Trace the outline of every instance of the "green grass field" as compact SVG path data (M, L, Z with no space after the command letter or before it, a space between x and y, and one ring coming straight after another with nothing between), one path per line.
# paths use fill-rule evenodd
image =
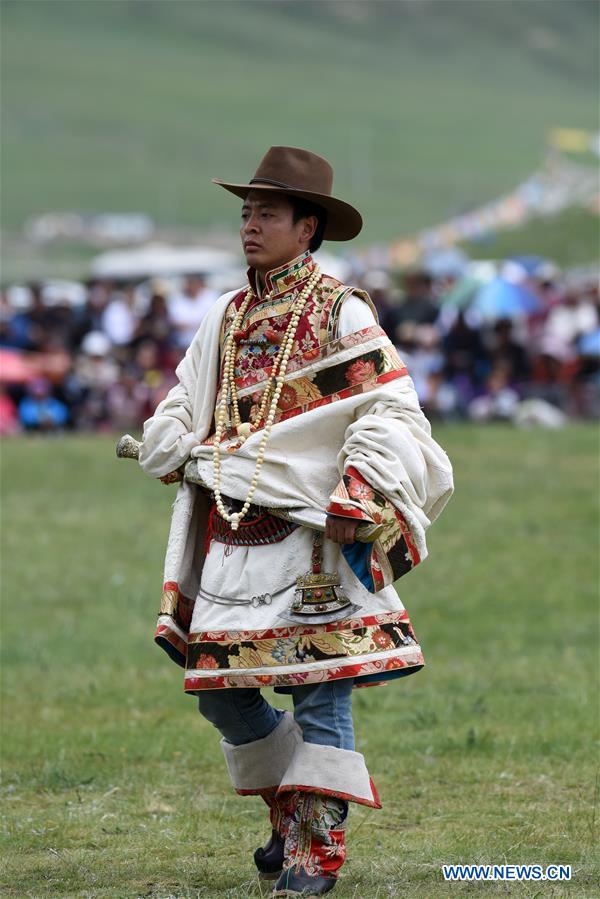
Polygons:
M598 121L598 5L592 0L445 0L409 2L341 2L225 0L87 0L83 2L3 0L3 229L11 235L20 230L27 216L49 210L147 211L160 223L235 228L239 209L210 179L249 177L269 144L309 146L334 161L337 192L365 212L362 243L392 239L476 206L515 186L539 165L549 129L557 126L595 128Z
M598 870L594 861L598 796L594 718L597 689L597 435L592 426L574 425L562 431L522 433L507 427L437 427L434 433L455 464L456 494L430 533L430 559L398 584L429 662L424 671L397 684L355 692L356 737L382 795L384 811L351 807L348 860L335 893L341 899L424 899L455 896L598 897ZM229 784L215 731L197 715L194 700L182 694L181 673L152 642L172 490L146 478L133 464L115 460L112 437L6 441L3 450L3 812L2 897L105 897L109 899L260 896L250 855L268 833L261 800L236 797ZM444 884L439 866L450 862L572 864L572 883Z

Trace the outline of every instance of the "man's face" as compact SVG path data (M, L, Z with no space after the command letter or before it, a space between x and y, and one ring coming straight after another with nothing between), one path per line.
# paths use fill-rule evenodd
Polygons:
M252 190L248 194L243 204L240 231L241 239L247 263L261 274L286 263L305 251L308 247L317 223L316 217L303 218L294 224L292 206L287 196L270 191Z

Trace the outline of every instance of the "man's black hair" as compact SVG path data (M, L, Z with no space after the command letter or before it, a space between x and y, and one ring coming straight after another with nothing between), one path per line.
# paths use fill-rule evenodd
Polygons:
M316 216L318 221L315 232L310 242L309 247L310 252L313 253L319 249L322 243L327 223L327 211L322 207L306 199L290 195L289 199L291 203L293 212L293 222L297 223L300 219L311 216Z

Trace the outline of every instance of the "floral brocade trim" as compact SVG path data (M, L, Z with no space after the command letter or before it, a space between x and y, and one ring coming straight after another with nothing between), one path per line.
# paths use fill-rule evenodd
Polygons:
M236 379L254 371L271 365L291 316L297 293L305 284L314 267L312 263L307 270L307 277L301 277L289 283L287 296L279 296L268 301L256 299L248 307L238 339L239 343L234 362L234 374ZM328 275L322 275L319 283L307 302L300 319L292 349L292 357L313 350L333 339L336 333L341 299L355 291ZM235 316L246 296L245 289L234 295L225 312L220 333L221 355ZM332 315L334 305L338 312Z
M163 623L159 622L156 628L154 638L155 643L164 650L165 650L172 660L181 667L185 669L187 653L187 642L170 623Z
M268 628L248 630L215 630L196 632L189 635L190 644L197 642L215 641L220 642L238 642L297 637L307 637L329 632L354 630L374 626L378 627L385 624L406 625L412 637L416 640L407 610L393 611L359 617L349 618L329 623L309 626L305 624L276 628Z
M399 367L395 366L395 349L386 347L365 354L348 362L316 372L312 376L293 379L285 383L281 393L274 423L281 422L337 401L372 391L381 385L405 376L409 373L404 366ZM238 399L241 421L257 424L258 412L263 391ZM223 435L223 441L237 437L237 432L229 428ZM212 445L214 441L214 432L203 441L203 445ZM263 427L256 427L259 432Z
M372 795L371 799L349 793L324 788L321 786L317 787L313 786L296 784L292 785L286 784L284 788L280 788L277 792L278 796L286 795L291 792L298 791L305 793L315 793L321 795L328 796L378 809L382 808L381 800L372 778L369 779Z
M161 599L159 615L166 615L172 618L175 622L183 631L188 632L191 622L194 604L195 601L183 595L180 590L177 582L165 582L163 586L163 591Z
M321 632L272 639L232 640L211 640L197 641L193 635L188 645L187 670L228 669L259 669L284 666L293 666L326 661L343 660L358 656L417 645L410 622L406 621Z
M314 261L309 251L306 251L294 259L268 272L265 279L265 291L275 297L290 289L290 287L301 284L308 279L314 268ZM249 277L253 275L253 270L249 269Z
M420 563L420 555L409 527L402 513L382 494L373 488L355 468L349 467L331 496L331 502L327 509L328 514L367 521L382 526L382 532L373 544L349 544L341 548L344 556L361 582L372 592L380 591L386 584L383 568L389 568L391 582L398 579Z
M318 625L301 625L240 631L220 630L192 633L176 617L180 598L186 615L190 614L191 603L181 592L175 582L166 582L154 641L180 666L186 669L185 688L187 692L224 687L247 686L287 686L397 671L404 675L420 669L425 663L406 610L387 612ZM323 667L314 670L285 672L286 666L310 665L323 660ZM239 668L262 668L260 674L245 675ZM383 658L368 659L364 656L383 652L392 652ZM223 668L232 668L232 675L222 675ZM276 673L268 673L270 667L278 669ZM353 661L360 653L362 660Z
M314 271L315 266L310 254L283 267L281 271L268 274L266 288L275 285L268 300L257 298L251 301L236 337L237 347L234 362L234 375L238 392L268 379L291 316L298 294ZM295 333L288 369L290 373L353 344L351 334L340 345L337 337L339 316L344 302L352 293L358 295L372 310L376 322L377 312L366 292L343 284L329 275L322 274L318 284L306 302ZM221 378L222 382L223 350L236 314L245 300L246 289L239 291L231 300L224 314L220 334L221 362ZM383 330L376 326L363 330L372 332L371 337L381 337L387 339ZM249 270L249 280L254 286L254 272Z
M330 669L282 674L237 675L199 675L191 671L186 671L184 688L186 692L193 693L202 690L242 687L287 687L346 678L355 679L369 675L395 671L399 674L410 674L421 669L425 663L420 649L411 660L394 657L382 661L378 660L342 665ZM366 683L365 688L376 684Z
M373 325L351 334L327 342L307 351L294 354L290 359L287 369L288 375L305 367L322 361L350 348L367 343L377 338L387 338L386 332L378 325ZM235 379L236 387L239 391L256 384L260 385L270 377L272 370L271 365L255 370L244 376Z
M337 878L339 870L346 857L345 833L346 827L347 802L329 794L316 795L310 790L304 791L297 789L295 793L290 794L288 825L285 841L285 850L283 864L284 880L286 871L304 871L310 878L323 877ZM303 890L302 895L308 895Z

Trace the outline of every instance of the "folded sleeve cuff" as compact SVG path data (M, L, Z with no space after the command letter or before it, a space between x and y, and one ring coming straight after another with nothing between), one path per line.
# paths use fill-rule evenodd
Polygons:
M380 526L381 532L373 543L356 542L342 546L343 555L355 574L369 591L377 592L401 577L420 563L421 557L405 517L385 496L373 488L355 468L349 466L330 498L331 502L327 509L328 514L364 521Z

